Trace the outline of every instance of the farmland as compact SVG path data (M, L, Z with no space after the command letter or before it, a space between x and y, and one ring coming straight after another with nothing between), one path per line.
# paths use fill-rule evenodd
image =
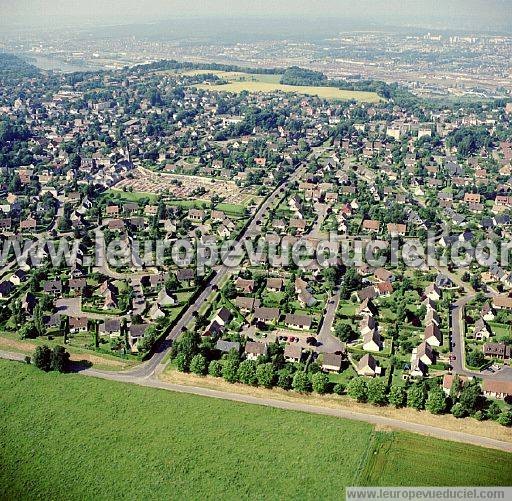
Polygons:
M335 101L344 100L355 100L361 102L377 103L382 99L374 92L353 91L340 89L334 87L312 86L300 86L284 85L279 83L280 75L267 75L249 74L237 72L209 71L186 72L189 74L207 73L214 74L228 83L216 85L202 84L196 87L203 89L210 89L235 93L239 93L243 91L247 91L251 93L265 92L266 93L278 91L313 96Z
M134 498L211 498L213 493L224 498L309 498L339 499L346 485L455 485L511 485L510 454L407 434L375 432L370 425L321 416L215 400L70 375L46 374L21 364L0 361L1 391L0 404L0 495L3 499L43 497L57 499L75 497L104 499L116 497Z

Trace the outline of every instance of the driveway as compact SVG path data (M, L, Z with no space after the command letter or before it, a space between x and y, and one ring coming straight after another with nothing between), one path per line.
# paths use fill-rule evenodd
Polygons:
M320 329L317 339L317 351L321 353L333 353L344 350L344 344L332 334L335 319L340 300L340 296L339 292L335 292L328 300Z

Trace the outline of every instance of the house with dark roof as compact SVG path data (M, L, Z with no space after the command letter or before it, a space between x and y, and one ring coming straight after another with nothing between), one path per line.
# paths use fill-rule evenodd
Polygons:
M483 347L483 352L486 357L494 358L504 360L508 360L510 357L511 351L509 346L503 343L485 343Z
M312 319L310 316L302 314L289 314L291 313L285 315L285 325L290 328L304 330L310 330L312 323Z
M381 374L381 367L379 367L375 358L370 354L365 354L359 361L356 368L358 375L370 377L374 377Z
M61 280L54 280L50 281L47 281L44 286L44 292L51 295L56 296L61 294L62 292L62 284Z
M341 366L343 361L343 357L341 354L329 353L325 353L323 356L322 364L321 366L322 370L329 372L338 372L341 370Z

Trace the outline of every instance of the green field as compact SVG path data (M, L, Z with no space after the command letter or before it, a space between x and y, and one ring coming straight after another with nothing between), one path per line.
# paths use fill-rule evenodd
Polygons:
M279 83L281 75L265 75L251 74L236 72L212 71L199 71L185 72L189 75L198 74L215 74L229 83L218 85L199 84L198 88L238 93L246 91L253 93L262 92L272 92L279 91L320 97L329 100L354 100L362 102L376 103L382 100L377 93L371 92L342 90L334 87L312 86L298 86L284 85Z
M350 485L471 485L510 485L512 479L511 456L504 453L402 433L376 433L370 425L328 417L217 400L128 385L74 375L45 374L30 366L0 360L0 499L119 499L249 499L342 499L344 487Z

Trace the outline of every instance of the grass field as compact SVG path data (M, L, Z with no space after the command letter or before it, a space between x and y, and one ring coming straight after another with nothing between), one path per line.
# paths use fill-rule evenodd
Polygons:
M123 498L130 499L236 499L342 499L344 487L350 485L501 485L512 483L511 456L504 453L407 434L375 432L370 425L328 417L248 405L128 385L74 375L45 374L32 367L0 360L0 498L101 499Z
M221 85L211 85L205 84L197 85L198 88L237 93L244 91L253 93L282 91L282 92L316 96L329 100L354 100L363 102L376 103L382 100L376 93L372 92L354 91L344 90L333 87L311 86L298 86L284 85L279 83L281 75L267 75L249 74L237 72L209 71L193 71L185 73L190 75L197 74L215 74L229 83Z

